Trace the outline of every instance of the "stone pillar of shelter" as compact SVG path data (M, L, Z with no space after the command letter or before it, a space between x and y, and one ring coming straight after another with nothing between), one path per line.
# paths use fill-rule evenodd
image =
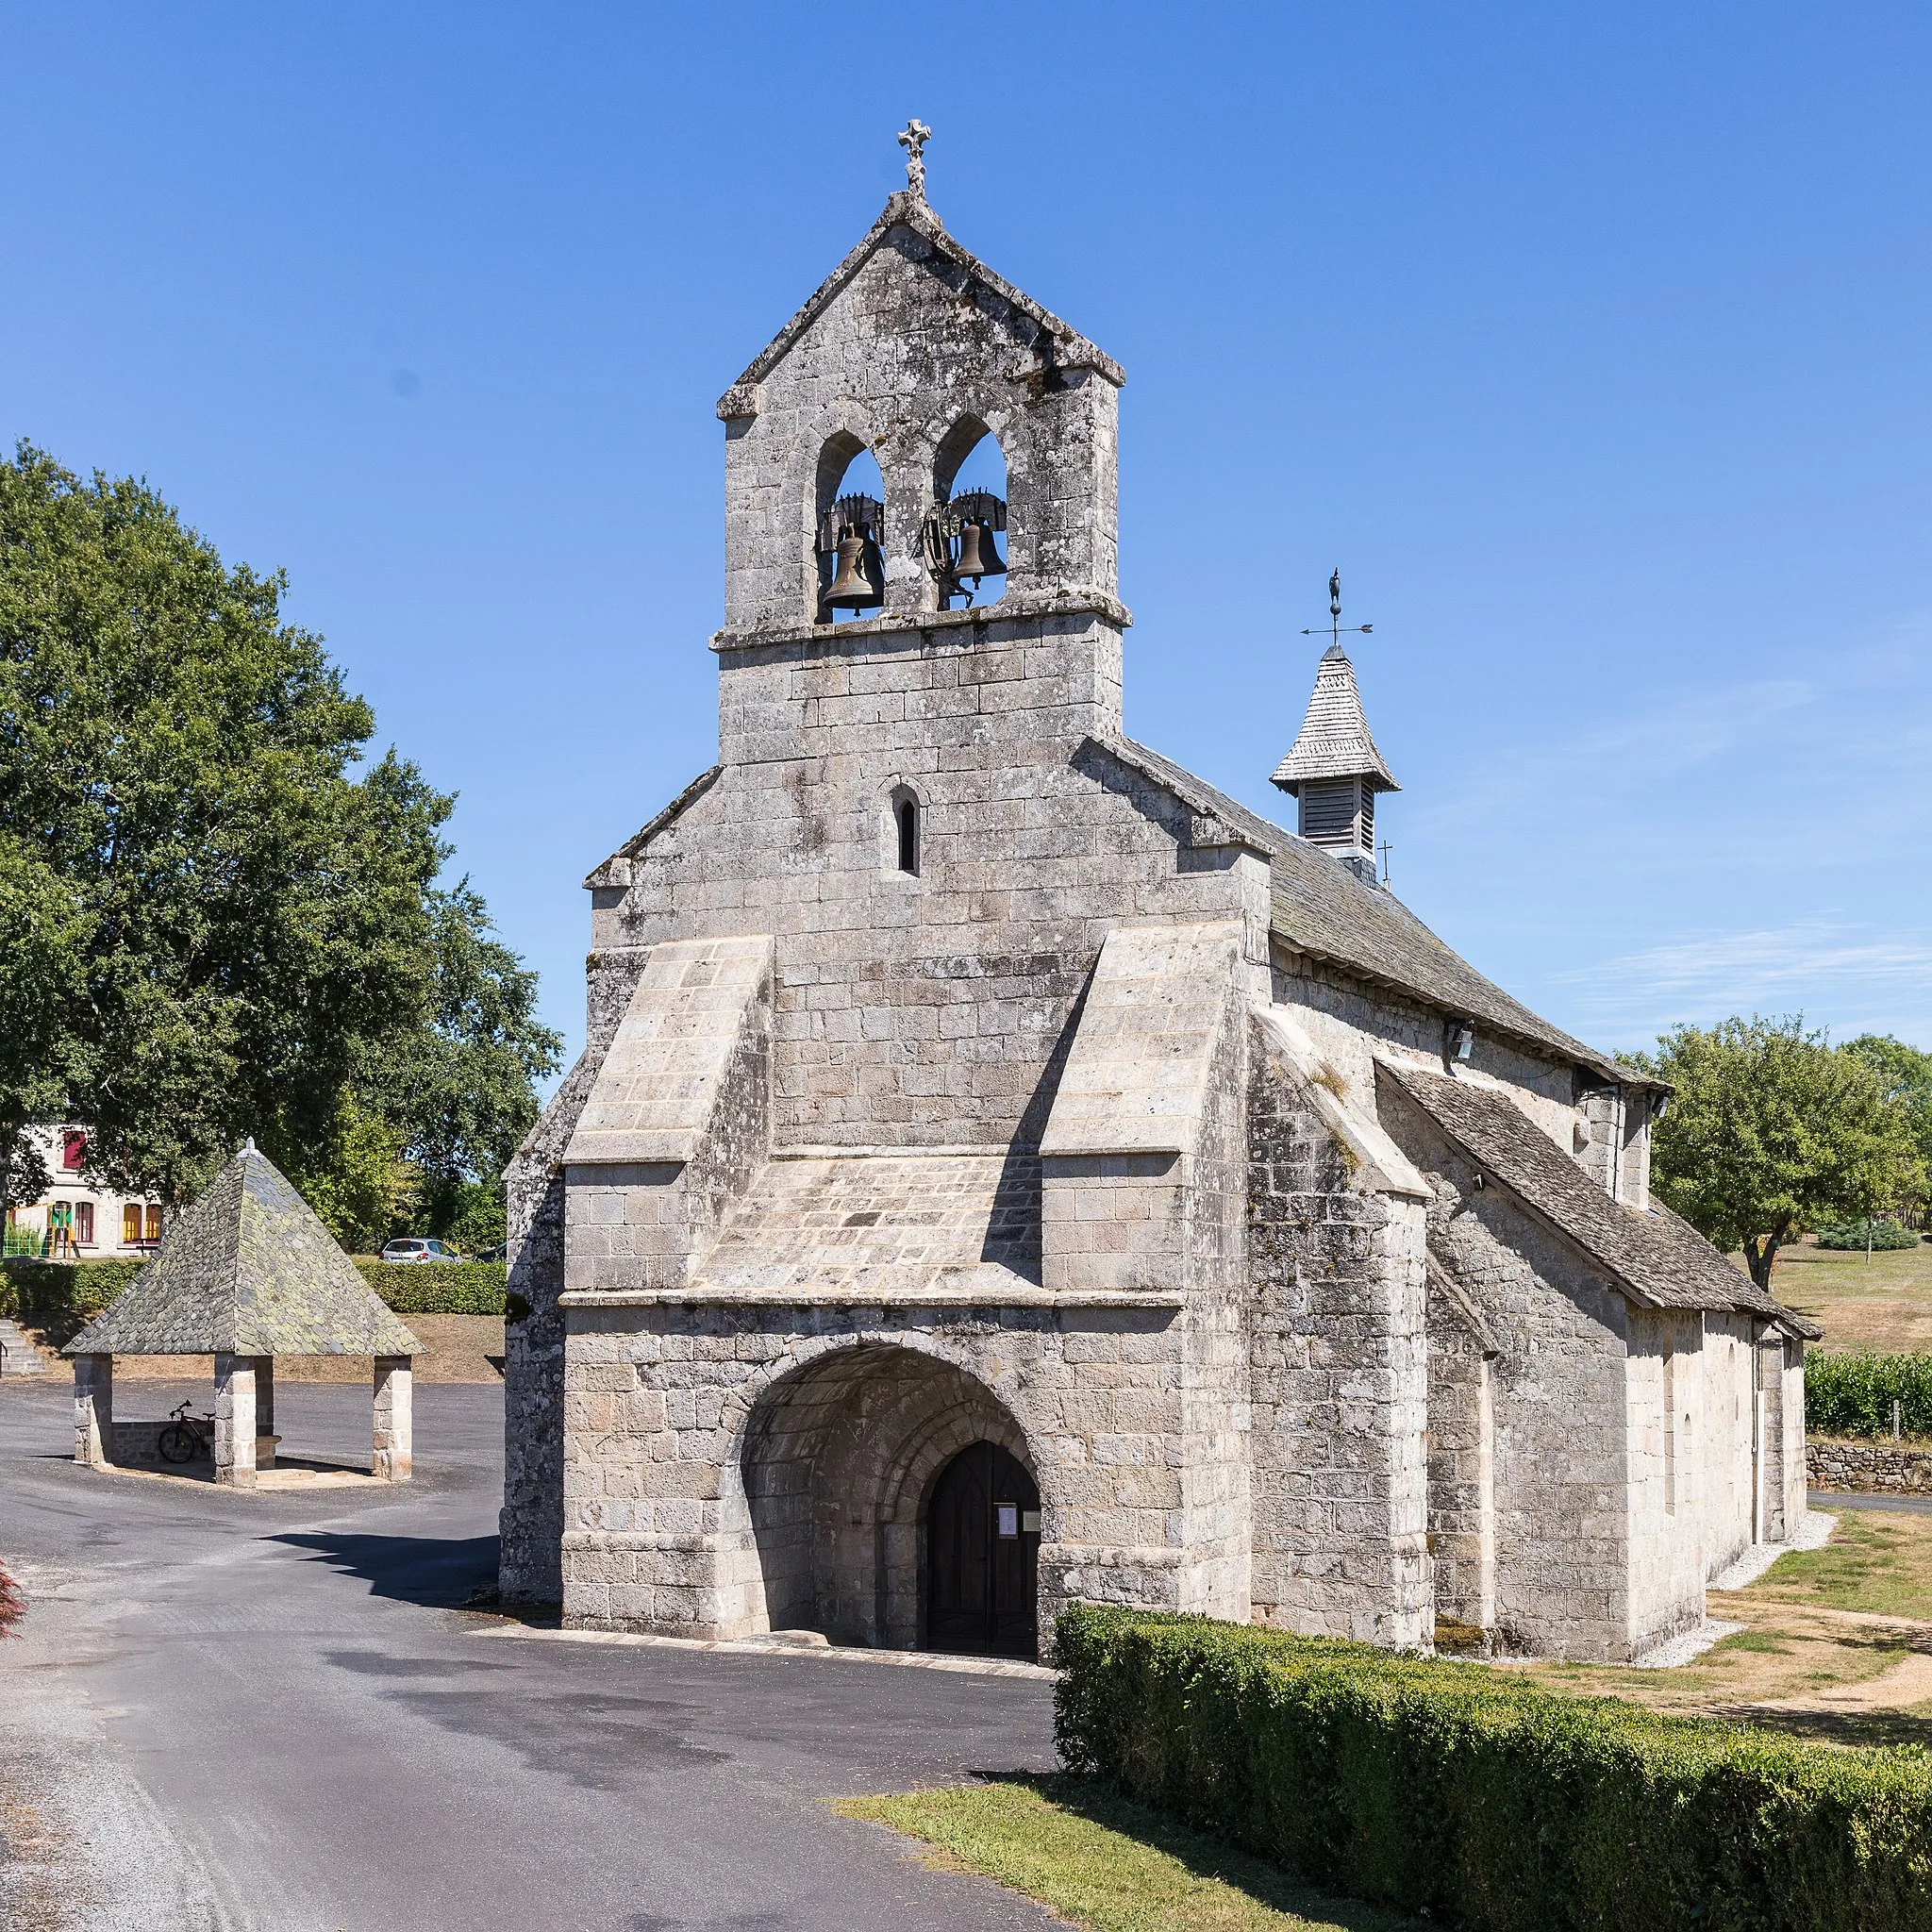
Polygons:
M258 1357L217 1353L215 1359L216 1395L214 1457L216 1483L225 1486L254 1487L256 1483L257 1391L256 1368Z
M410 1357L377 1357L375 1361L373 1475L392 1482L409 1481L412 1474L412 1365Z
M276 1432L275 1405L275 1359L272 1355L255 1357L257 1411L256 1431L258 1471L274 1470L279 1438Z
M105 1468L110 1463L112 1419L112 1357L111 1354L76 1356L74 1360L76 1439L75 1459L87 1467Z

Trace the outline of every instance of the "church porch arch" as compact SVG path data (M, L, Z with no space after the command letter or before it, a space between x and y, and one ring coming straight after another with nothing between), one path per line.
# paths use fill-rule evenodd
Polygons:
M820 1356L770 1384L749 1413L738 1457L754 1557L752 1621L758 1627L813 1629L840 1643L914 1649L924 1641L925 1554L922 1518L935 1481L955 1457L976 1442L991 1442L1016 1458L1038 1484L1041 1472L1023 1427L992 1392L961 1368L921 1351L890 1343L863 1342Z

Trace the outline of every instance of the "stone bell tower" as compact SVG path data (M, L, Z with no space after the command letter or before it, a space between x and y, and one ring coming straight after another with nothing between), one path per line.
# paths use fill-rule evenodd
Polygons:
M927 533L929 517L947 504L961 462L990 431L1007 458L1007 589L996 612L1001 621L1084 612L1118 629L1125 615L1117 603L1117 393L1124 373L1110 358L954 242L924 197L923 130L916 122L902 139L913 152L908 189L891 196L874 226L718 402L726 431L727 551L724 625L715 641L722 653L820 629L824 620L822 533L848 462L862 449L877 458L886 494L877 531L883 602L863 623L874 632L901 631L954 613Z

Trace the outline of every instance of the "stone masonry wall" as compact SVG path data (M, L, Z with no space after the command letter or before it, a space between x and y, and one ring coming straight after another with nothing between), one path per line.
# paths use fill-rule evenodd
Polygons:
M1428 1295L1428 1543L1434 1565L1434 1638L1439 1650L1486 1652L1493 1647L1495 1624L1495 1519L1493 1409L1488 1347L1449 1295L1432 1280Z
M1350 1160L1305 1099L1284 1059L1260 1037L1253 1042L1248 1108L1252 1387L1253 1619L1285 1628L1418 1647L1429 1642L1433 1616L1432 1578L1426 1548L1426 1350L1423 1208L1418 1203L1352 1188Z
M1499 1352L1490 1365L1493 1440L1495 1641L1506 1652L1609 1660L1631 1655L1624 1302L1612 1287L1491 1181L1478 1189L1474 1166L1390 1080L1377 1088L1382 1123L1426 1176L1436 1196L1427 1215L1429 1250L1481 1312Z
M1037 1474L1043 1506L1040 1570L1041 1634L1064 1601L1080 1594L1191 1609L1170 1474L1178 1467L1183 1371L1178 1314L1172 1309L881 1308L822 1307L573 1307L565 1402L568 1416L564 1553L566 1622L727 1638L767 1627L773 1600L797 1617L806 1600L797 1543L776 1533L757 1497L803 1491L812 1512L842 1495L848 1515L905 1525L921 1500L914 1424L940 1429L958 1399L899 1410L906 1427L887 1426L901 1390L925 1370L1011 1423L1011 1443ZM780 1452L794 1474L772 1482L766 1457L798 1432L766 1427L760 1418L837 1355L857 1365L842 1373L846 1398L870 1401L881 1457L874 1485L852 1491L850 1474L800 1473L793 1450ZM865 1622L851 1607L875 1595L908 1557L890 1538L844 1540L845 1557L813 1581L814 1612L850 1630ZM873 1624L890 1641L906 1641L903 1608Z
M1817 1439L1806 1443L1805 1462L1810 1487L1824 1491L1906 1492L1932 1492L1932 1451L1896 1446L1888 1442Z

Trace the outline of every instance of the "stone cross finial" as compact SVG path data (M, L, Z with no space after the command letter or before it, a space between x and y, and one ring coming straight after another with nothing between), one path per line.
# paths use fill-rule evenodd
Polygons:
M931 137L932 130L914 117L897 137L898 142L908 150L907 171L910 192L922 202L924 198L924 164L922 152L925 143Z

